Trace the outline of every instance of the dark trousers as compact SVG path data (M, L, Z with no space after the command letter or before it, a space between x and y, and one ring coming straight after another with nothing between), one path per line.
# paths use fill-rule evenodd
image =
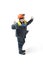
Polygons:
M22 48L25 42L25 38L19 37L17 37L18 43L18 47L19 51L22 51Z

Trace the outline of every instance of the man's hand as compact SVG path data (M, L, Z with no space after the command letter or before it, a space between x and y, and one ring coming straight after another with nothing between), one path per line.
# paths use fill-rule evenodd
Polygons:
M16 24L16 21L14 21L14 24Z
M14 20L14 22L11 26L12 29L16 29L16 25L15 27L16 23Z
M34 19L32 15L31 19Z

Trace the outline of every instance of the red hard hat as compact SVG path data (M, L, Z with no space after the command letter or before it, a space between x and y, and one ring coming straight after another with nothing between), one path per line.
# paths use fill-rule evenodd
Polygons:
M24 15L26 14L19 14L18 17L18 19L24 18Z

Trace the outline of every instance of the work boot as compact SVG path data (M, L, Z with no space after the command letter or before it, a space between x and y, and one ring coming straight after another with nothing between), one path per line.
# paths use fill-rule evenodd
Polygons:
M19 51L19 54L25 55L25 52L21 51Z
M25 52L25 50L22 50L22 52Z

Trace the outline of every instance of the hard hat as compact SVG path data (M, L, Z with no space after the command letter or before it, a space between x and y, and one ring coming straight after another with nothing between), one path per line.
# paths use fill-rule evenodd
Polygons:
M20 19L24 18L25 14L19 14L18 17L18 19Z

